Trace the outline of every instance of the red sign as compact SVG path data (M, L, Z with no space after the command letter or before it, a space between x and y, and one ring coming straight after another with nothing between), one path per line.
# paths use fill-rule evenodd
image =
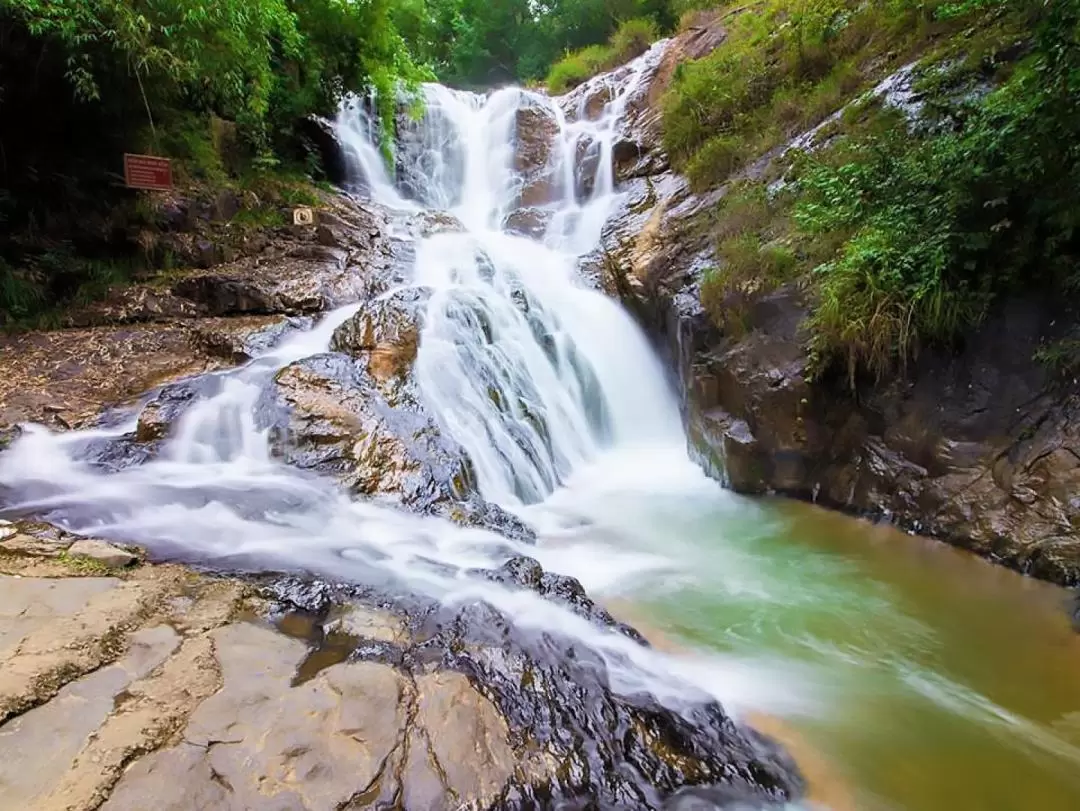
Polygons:
M124 154L124 173L126 185L131 188L158 190L168 190L172 188L171 163L169 159L145 155Z

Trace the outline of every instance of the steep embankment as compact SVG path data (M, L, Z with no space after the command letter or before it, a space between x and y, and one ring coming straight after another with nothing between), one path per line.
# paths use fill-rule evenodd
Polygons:
M802 6L773 3L698 16L677 36L631 110L619 150L624 206L605 228L604 249L589 263L666 344L683 387L691 441L706 466L741 493L779 492L882 518L963 546L1022 571L1063 584L1080 583L1080 432L1080 390L1072 373L1075 340L1066 280L1073 271L1068 237L1057 238L1052 256L1035 235L1054 233L1031 208L1029 189L1002 169L1021 149L1008 140L1023 130L1012 100L1041 57L1036 37L1048 22L1016 17L992 2L989 16L944 20L862 36L866 6L840 25L847 38L820 40L818 79L796 81L788 71L784 26L749 40L747 32ZM755 95L708 101L716 86L747 89L752 66L761 80ZM990 159L980 126L997 120L1001 153ZM986 202L967 185L968 165L978 163L985 187ZM1069 198L1048 182L1045 193L1066 220ZM708 131L692 135L680 116L691 116Z

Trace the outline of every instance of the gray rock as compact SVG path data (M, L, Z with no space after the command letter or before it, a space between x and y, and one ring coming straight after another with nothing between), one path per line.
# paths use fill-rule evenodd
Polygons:
M122 568L135 563L138 559L135 554L103 541L91 539L86 539L74 542L68 549L68 554L74 558L86 558L102 564L110 568Z

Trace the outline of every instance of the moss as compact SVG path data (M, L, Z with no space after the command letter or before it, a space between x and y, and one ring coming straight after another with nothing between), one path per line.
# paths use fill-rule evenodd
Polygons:
M114 571L102 562L90 558L70 555L66 550L57 557L57 561L66 567L72 575L88 577L110 575Z

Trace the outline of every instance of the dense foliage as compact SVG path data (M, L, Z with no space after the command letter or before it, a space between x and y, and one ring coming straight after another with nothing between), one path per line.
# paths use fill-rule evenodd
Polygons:
M607 43L590 45L584 48L568 53L551 67L545 82L549 93L561 94L603 71L610 70L642 54L659 35L658 25L650 18L631 18L621 23Z
M734 302L751 287L767 288L800 276L808 283L813 304L810 326L812 360L819 373L841 362L852 382L862 369L879 376L907 362L922 344L954 342L976 326L1001 295L1048 294L1062 307L1075 298L1080 281L1080 192L1080 0L968 0L913 7L926 31L951 34L936 44L931 33L907 40L925 55L918 86L923 102L918 112L896 109L871 96L853 105L821 135L831 146L797 158L780 192L766 193L764 183L745 182L729 195L719 215L719 253L723 263L704 284L703 301L729 327L739 320ZM704 84L704 73L733 60L745 68L744 55L717 53L704 65L691 66L668 100L668 141L701 186L724 179L740 165L719 142L744 146L748 122L776 115L776 95L797 86L811 102L821 91L800 71L775 74L776 63L766 59L761 70L727 78L722 103ZM820 64L838 66L851 46L826 38ZM826 112L816 110L800 126L817 124Z
M98 286L119 280L137 264L128 233L143 226L135 197L118 186L120 163L123 152L152 152L173 157L181 181L217 185L250 181L250 175L275 167L308 168L300 124L312 113L332 113L342 93L378 90L384 120L391 120L396 85L431 76L414 62L392 18L389 0L0 0L0 219L7 234L0 241L0 321L24 318L52 303L66 300L90 284Z
M433 66L442 81L455 85L485 86L512 81L530 82L543 78L553 63L568 52L601 45L629 20L646 20L651 31L671 28L674 20L667 0L500 0L494 3L483 0L402 0L395 9L395 19L419 57Z
M912 134L900 115L878 130L854 135L828 154L812 158L799 182L803 193L795 215L800 226L810 234L849 233L835 258L819 267L820 301L813 318L816 350L826 357L842 354L852 376L860 365L880 374L912 354L920 343L953 341L978 323L999 295L1044 290L1061 300L1074 298L1080 287L1080 50L1080 1L1066 0L1048 4L1031 1L1026 4L1033 29L1032 51L1000 86L985 96L969 92L948 106L932 131Z

